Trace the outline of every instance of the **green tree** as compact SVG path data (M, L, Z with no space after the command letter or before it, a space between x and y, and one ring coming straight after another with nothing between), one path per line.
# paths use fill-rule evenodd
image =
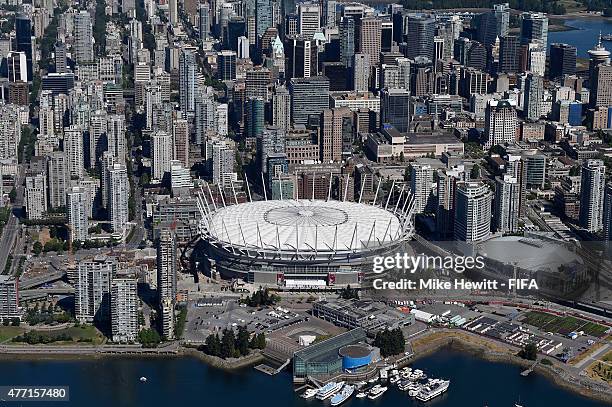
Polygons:
M519 353L519 357L529 360L536 360L537 358L537 347L535 343L527 343Z
M240 326L238 329L238 334L236 340L236 347L242 356L246 356L249 352L249 334L246 326Z
M156 330L152 329L142 329L139 334L139 341L143 347L147 348L151 348L156 347L161 342L161 338L159 334Z
M396 355L404 352L405 346L405 339L402 330L398 328L393 330L386 330L377 332L374 343L374 347L375 346L379 348L382 356L384 357Z
M221 343L221 357L225 359L226 358L235 356L235 336L233 330L229 329L225 329L222 336Z
M221 342L219 338L218 334L214 333L209 335L206 339L204 349L203 349L205 353L214 356L221 356Z
M474 164L474 165L470 171L470 178L472 179L476 179L480 177L480 167L478 164Z

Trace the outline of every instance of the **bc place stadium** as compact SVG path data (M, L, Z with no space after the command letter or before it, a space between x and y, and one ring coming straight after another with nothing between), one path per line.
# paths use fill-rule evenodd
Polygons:
M296 199L252 201L233 205L218 205L203 192L199 195L198 205L202 216L200 224L200 235L205 244L211 273L219 273L224 278L239 278L249 283L289 290L335 289L348 286L360 287L367 273L372 273L372 257L395 251L405 241L411 237L414 230L412 219L413 198L411 194L393 188L387 198L366 203L334 200Z

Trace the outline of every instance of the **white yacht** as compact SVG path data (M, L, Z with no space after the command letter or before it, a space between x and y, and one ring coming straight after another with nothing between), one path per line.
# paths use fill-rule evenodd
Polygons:
M341 389L344 384L344 382L332 382L328 383L317 391L316 398L320 400L324 400L328 398Z
M367 396L367 393L363 391L361 392L360 392L355 396L358 398L363 398Z
M434 379L423 386L416 396L416 399L420 401L428 401L440 395L446 391L450 385L450 381L438 379Z
M309 388L301 395L302 398L307 399L313 398L316 395L318 391L317 389Z
M388 389L389 388L385 387L377 386L379 387L375 387L369 392L368 397L368 398L373 400L378 398L384 394Z

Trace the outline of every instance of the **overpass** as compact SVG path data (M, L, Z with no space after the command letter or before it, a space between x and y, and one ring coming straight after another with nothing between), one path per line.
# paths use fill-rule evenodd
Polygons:
M19 286L21 290L26 290L48 283L60 280L66 275L66 271L56 271L42 276L20 281Z
M71 287L66 287L64 288L57 288L35 289L31 289L20 291L19 296L22 301L37 299L41 298L45 298L49 295L69 295L74 294L75 290Z

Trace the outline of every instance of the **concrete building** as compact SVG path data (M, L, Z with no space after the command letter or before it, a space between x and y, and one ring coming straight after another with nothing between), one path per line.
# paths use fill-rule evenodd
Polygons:
M410 189L414 197L414 213L422 213L431 208L433 197L432 193L433 189L433 171L432 166L425 164L414 163L410 165Z
M84 162L83 130L77 126L71 126L64 130L64 151L67 158L68 170L70 177L83 178Z
M495 145L502 145L505 143L510 143L516 140L517 132L517 114L514 103L509 100L490 100L487 104L485 115L484 144L487 149Z
M357 92L367 92L369 87L370 59L369 54L359 53L354 54L353 71L353 89Z
M581 174L581 193L579 222L580 226L590 232L597 232L601 230L603 226L603 210L605 182L605 166L602 160L594 159L589 159L582 165Z
M457 182L455 214L454 235L456 240L467 242L477 242L482 241L489 237L491 232L491 206L493 194L485 184L481 182Z
M108 170L108 205L109 219L111 223L112 232L124 235L128 227L129 215L129 207L130 187L128 178L126 165L114 163Z
M42 219L47 211L47 189L46 180L44 174L29 175L25 179L25 194L26 214L28 219Z
M82 242L88 239L88 213L87 209L90 205L91 198L90 197L87 190L83 187L76 186L69 189L67 193L66 202L69 232L69 237L71 241L77 240Z
M173 158L174 147L172 135L162 131L158 131L151 136L152 164L152 177L157 180L163 180L164 174L170 171L170 163Z
M103 255L99 255L94 258L89 260L85 260L78 263L78 280L75 286L75 315L78 321L82 323L90 323L94 321L98 321L105 322L110 320L110 287L117 270L117 265L116 260Z
M514 232L518 230L518 223L520 204L520 185L515 177L505 175L502 177L496 177L496 181L494 206L494 227L497 232L508 233Z
M89 12L85 10L81 10L80 12L74 14L74 34L73 57L77 63L94 62L93 41L93 33L91 20Z
M56 151L48 154L47 168L48 180L48 190L49 206L52 208L64 207L66 204L66 192L68 188L70 177L68 170L67 158L64 152Z
M329 80L323 76L316 76L308 78L292 78L289 84L289 89L291 96L291 116L294 124L302 124L306 125L311 117L318 118L323 110L329 108Z
M122 278L120 279L113 279L111 283L110 296L111 320L111 332L113 342L133 342L137 340L139 329L138 317L139 301L137 293L137 279Z
M21 311L19 305L19 281L12 276L4 275L0 275L0 320L17 318L21 319Z

